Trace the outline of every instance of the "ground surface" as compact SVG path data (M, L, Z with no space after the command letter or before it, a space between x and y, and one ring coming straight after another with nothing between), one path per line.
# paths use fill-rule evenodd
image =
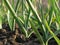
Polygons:
M9 26L5 24L3 26L3 29L0 29L0 45L40 45L36 37L34 36L36 35L32 35L29 39L25 39L24 35L19 31L18 30L20 29L16 28L16 31L10 31ZM49 45L57 45L57 43L53 40L55 39L51 39L49 42Z

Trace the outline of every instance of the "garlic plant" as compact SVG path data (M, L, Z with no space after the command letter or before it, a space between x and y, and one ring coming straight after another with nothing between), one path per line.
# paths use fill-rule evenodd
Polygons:
M48 1L47 6L45 9L43 6L42 0L38 0L42 2L37 3L38 4L39 4L37 8L36 9L33 2L35 2L36 4L36 1L30 0L17 0L17 2L15 6L14 0L12 0L12 4L10 4L9 0L3 0L3 2L6 8L6 15L8 20L8 24L9 24L11 30L14 31L15 29L15 24L16 22L19 26L22 32L25 36L27 38L28 38L32 35L31 34L35 33L35 34L39 41L41 45L48 45L48 41L52 38L54 38L58 45L60 45L60 40L57 36L60 32L60 14L59 16L60 12L60 9L58 5L59 0L48 0L47 3ZM0 18L0 24L2 27L1 22L2 24L2 18ZM4 15L2 14L0 14L0 15ZM40 30L38 30L39 27ZM29 30L30 28L30 32ZM42 36L41 34L42 32Z

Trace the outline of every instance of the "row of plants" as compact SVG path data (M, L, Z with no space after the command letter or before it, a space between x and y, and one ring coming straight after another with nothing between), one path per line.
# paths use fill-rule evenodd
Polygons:
M0 29L2 29L2 25L4 22L7 23L7 21L11 30L12 31L16 30L15 29L16 24L15 26L16 22L17 23L19 27L21 30L21 31L25 36L25 38L30 38L30 36L34 33L35 34L37 38L40 43L40 45L48 45L49 40L52 38L54 38L58 45L60 45L60 40L57 36L60 32L60 9L58 4L59 2L59 0L48 0L47 5L48 6L44 9L43 5L42 0L38 0L41 1L37 4L39 4L39 8L37 9L35 8L34 3L34 2L37 3L33 0L17 0L16 4L15 5L14 0L12 0L12 2L11 4L9 0L2 0L0 7ZM42 36L41 34L42 32Z

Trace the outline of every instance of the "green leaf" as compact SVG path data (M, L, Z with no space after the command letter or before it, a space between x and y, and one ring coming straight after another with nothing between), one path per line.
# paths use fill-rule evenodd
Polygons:
M49 20L48 24L51 25L52 20L53 16L53 7L50 7L49 12Z
M13 17L10 11L8 9L7 15L8 23L12 32L13 31L15 30L15 22ZM14 0L12 0L12 6L14 10Z
M5 4L11 13L14 19L15 19L21 30L27 38L28 34L22 23L22 22L21 18L18 18L14 10L10 4L8 0L4 0Z
M32 10L33 14L34 13L36 17L39 21L39 22L43 22L42 21L38 13L37 12L37 11L34 7L30 0L26 0L29 6Z
M0 13L0 29L2 29L2 17Z
M53 33L48 24L46 20L45 21L45 25L48 30L50 33L54 38L58 44L59 45L60 45L60 41L58 37Z
M7 17L9 26L10 26L11 31L15 31L13 30L14 24L14 17L13 19L12 15L8 9Z
M31 19L30 20L31 26L37 37L40 42L41 45L45 45L42 37L38 31L35 27L35 26Z
M0 29L2 29L2 26L3 16L5 13L5 11L4 11L2 6L0 6Z

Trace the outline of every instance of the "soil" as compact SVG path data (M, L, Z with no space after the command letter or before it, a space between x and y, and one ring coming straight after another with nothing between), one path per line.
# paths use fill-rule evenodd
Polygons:
M16 30L15 31L11 31L8 25L9 24L3 24L3 29L0 29L0 45L40 45L40 44L37 39L35 35L33 33L32 36L28 39L26 39L24 35L22 33L17 25L16 26ZM49 45L57 45L57 44L53 38L49 41Z
M11 31L8 24L3 24L2 27L3 25L3 29L0 29L0 45L40 45L38 41L37 40L36 36L33 34L29 39L25 38L25 37L20 30L17 24L16 25L15 31Z

